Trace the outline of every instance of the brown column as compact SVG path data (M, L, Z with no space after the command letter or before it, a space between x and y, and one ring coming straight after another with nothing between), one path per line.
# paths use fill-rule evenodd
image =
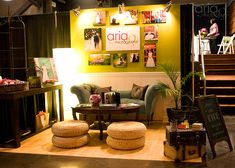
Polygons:
M43 13L52 13L52 0L43 0Z

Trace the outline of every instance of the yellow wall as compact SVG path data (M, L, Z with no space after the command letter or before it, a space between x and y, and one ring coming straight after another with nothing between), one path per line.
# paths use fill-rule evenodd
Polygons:
M104 53L116 53L119 51L115 51L109 52L105 51L105 28L113 26L109 22L109 16L118 12L117 7L113 8L86 9L81 11L79 16L75 16L72 10L70 13L71 25L71 47L75 50L77 58L77 72L83 73L90 72L149 72L158 71L157 68L146 68L144 65L144 45L145 43L143 39L144 30L144 26L157 25L159 34L158 41L156 44L157 60L157 64L166 62L170 63L175 64L178 69L180 69L180 5L173 5L170 10L168 14L166 23L148 24L142 24L142 18L141 11L154 10L158 10L163 9L166 5L150 5L146 6L134 6L124 8L126 9L137 9L139 13L138 22L139 27L140 25L141 41L140 45L142 50L138 51L140 55L140 63L129 63L129 54L128 58L127 68L116 68L112 65L88 65L88 58L89 54ZM102 28L102 51L98 52L90 52L84 51L84 28ZM93 26L93 18L91 18L92 14L91 13L95 10L103 10L107 11L107 20L105 26ZM136 52L134 51L121 51L119 52L127 53ZM123 24L119 26L124 26Z

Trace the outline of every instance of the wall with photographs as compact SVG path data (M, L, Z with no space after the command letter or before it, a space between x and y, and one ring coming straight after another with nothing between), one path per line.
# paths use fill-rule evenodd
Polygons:
M150 72L159 71L156 67L157 64L166 62L175 64L178 69L180 69L180 5L173 5L168 13L163 12L165 5L148 5L146 6L134 6L122 8L122 6L114 8L107 8L87 9L81 10L79 16L76 16L72 10L70 14L71 22L71 47L75 49L76 55L78 57L79 65L77 69L78 73L97 72Z

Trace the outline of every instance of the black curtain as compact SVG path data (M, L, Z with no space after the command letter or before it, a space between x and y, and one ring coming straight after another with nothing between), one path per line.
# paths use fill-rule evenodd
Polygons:
M191 4L189 5L181 5L180 9L181 27L181 76L183 77L187 75L188 73L192 71L191 55L191 51L192 33L192 9L193 9ZM183 89L186 93L191 94L191 90L192 90L191 86L191 81L188 81L188 82L184 87ZM183 105L187 104L187 100L182 99L182 105Z
M192 32L192 5L181 5L180 15L181 19L181 75L184 76L190 72L191 72L191 50Z
M69 12L62 12L64 13L50 14L44 14L36 15L24 16L23 19L25 23L26 31L27 52L28 58L29 75L35 75L33 60L34 57L51 57L53 56L52 51L53 48L69 48L71 47L70 38L70 19Z

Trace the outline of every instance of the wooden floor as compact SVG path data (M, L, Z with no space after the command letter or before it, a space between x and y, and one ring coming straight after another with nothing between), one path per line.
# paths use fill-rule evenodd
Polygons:
M51 141L52 134L50 128L36 135L21 142L21 147L15 149L11 148L0 148L0 152L28 153L33 154L59 155L70 156L90 157L99 158L108 158L127 159L150 160L172 161L173 160L164 156L163 147L163 142L165 139L165 124L155 122L150 125L147 130L146 137L145 146L142 148L134 150L125 150L127 151L113 149L108 146L105 141L107 135L105 132L105 138L101 142L99 139L99 131L95 130L90 130L89 133L91 135L91 139L89 144L80 148L74 149L64 149L58 148L53 145ZM187 160L187 162L201 162L201 158L196 158L198 159Z

